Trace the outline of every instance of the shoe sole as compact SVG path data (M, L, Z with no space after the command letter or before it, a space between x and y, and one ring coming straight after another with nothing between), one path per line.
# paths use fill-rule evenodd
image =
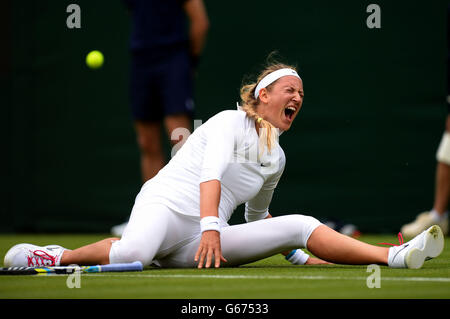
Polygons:
M435 225L426 230L423 249L415 248L411 249L408 253L406 257L406 266L411 269L417 269L421 268L424 262L429 259L434 258L440 255L443 250L444 246L444 237L443 233L441 229L438 225Z

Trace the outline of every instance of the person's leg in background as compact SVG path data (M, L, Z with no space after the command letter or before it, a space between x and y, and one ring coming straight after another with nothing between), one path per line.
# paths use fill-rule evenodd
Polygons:
M450 115L448 115L446 121L446 130L442 139L441 144L438 150L437 157L438 162L436 172L435 199L433 208L440 216L442 218L448 217L448 206L450 198ZM447 233L447 230L444 231Z
M173 148L176 150L172 149L171 155L174 155L184 143L191 132L192 134L191 128L192 118L188 114L182 113L178 113L180 114L175 114L167 116L164 120L164 122L169 139Z
M163 148L161 130L162 126L160 122L152 122L136 121L135 126L140 153L141 169L143 183L152 178L158 173L160 169L164 167L166 163L166 157ZM190 133L191 123L191 118L185 114L176 114L174 115L166 116L164 120L164 125L172 147L177 145L178 150L185 141L187 137L186 132Z
M450 115L448 115L446 122L446 130L443 135L436 155L437 163L435 181L435 195L432 210L420 213L414 221L403 226L402 225L401 232L408 237L414 237L432 225L436 224L440 226L445 236L448 234L448 207L450 196Z
M160 122L152 122L136 121L135 126L140 153L141 169L143 183L152 178L158 173L160 169L164 167L166 163L166 157L164 153L162 141L162 134L161 130L162 126ZM177 148L181 147L187 137L185 133L190 132L191 122L191 118L185 114L176 114L174 115L166 116L164 120L164 125L171 144L173 146L177 145Z
M448 206L449 199L450 193L450 165L442 162L439 162L437 166L436 175L436 188L434 205L433 210L435 210L441 217L445 217L445 214L448 214L447 210Z
M140 160L141 174L143 183L155 176L165 164L165 157L164 157L161 139L161 122L152 122L136 121L135 126L137 141L140 153Z

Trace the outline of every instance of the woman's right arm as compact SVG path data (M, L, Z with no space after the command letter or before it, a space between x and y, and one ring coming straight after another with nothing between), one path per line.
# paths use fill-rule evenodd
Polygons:
M215 267L219 267L221 261L226 261L221 252L220 239L220 227L218 218L221 189L221 180L230 163L233 161L233 156L236 142L239 138L240 126L239 118L235 112L223 112L218 115L204 124L205 133L207 139L202 160L199 184L200 192L200 212L202 235L200 244L194 259L198 264L198 268L203 268L206 257L205 267L209 268L212 262L213 255Z
M209 268L211 265L213 256L215 261L214 265L216 268L220 267L220 261L226 262L226 260L221 253L220 234L220 225L216 225L219 230L209 230L203 231L199 247L194 259L198 264L198 268L203 268L206 258L205 268ZM213 221L214 223L216 218L218 224L218 208L220 200L221 185L219 180L211 180L201 183L200 184L200 216L202 220L209 217L213 217Z

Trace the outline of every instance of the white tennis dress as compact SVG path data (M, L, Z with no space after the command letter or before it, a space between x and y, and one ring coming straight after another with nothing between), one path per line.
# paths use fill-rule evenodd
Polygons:
M110 262L115 263L139 260L145 265L153 263L165 267L195 267L194 257L201 238L200 225L200 183L211 180L219 180L221 184L220 203L218 209L222 227L221 236L222 254L229 261L222 266L232 266L250 262L290 249L306 247L307 239L320 222L311 217L300 215L289 215L268 219L264 219L269 213L268 209L275 188L285 168L285 155L277 141L269 154L266 149L259 155L258 138L254 120L248 118L245 112L240 110L228 110L219 113L211 118L192 133L183 146L163 169L156 176L145 183L137 197L127 226L120 241L113 242L110 254ZM245 202L245 217L247 224L229 226L228 222L237 206Z

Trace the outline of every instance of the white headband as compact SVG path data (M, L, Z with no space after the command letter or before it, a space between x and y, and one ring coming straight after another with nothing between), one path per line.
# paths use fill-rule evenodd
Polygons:
M260 90L268 86L280 78L284 76L290 76L288 75L299 77L297 78L301 79L295 70L288 68L284 68L275 71L265 76L258 84L256 88L254 93L255 99L257 99L259 95Z

